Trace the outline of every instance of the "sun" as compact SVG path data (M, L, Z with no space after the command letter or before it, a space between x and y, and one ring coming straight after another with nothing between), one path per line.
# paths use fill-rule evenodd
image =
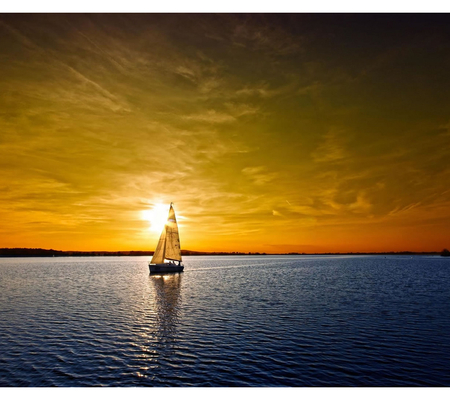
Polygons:
M150 222L149 230L156 232L161 232L167 220L168 214L168 206L163 204L155 204L151 210L145 210L141 211L141 218L146 221Z

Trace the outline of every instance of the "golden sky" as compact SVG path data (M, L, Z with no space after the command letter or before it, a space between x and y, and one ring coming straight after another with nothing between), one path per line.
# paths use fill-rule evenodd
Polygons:
M450 246L450 20L449 14L388 15L302 14L269 15L195 14L27 15L1 14L0 27L0 247L36 247L66 250L154 250L160 233L152 228L152 208L173 203L180 222L181 247L188 250L265 252L438 251Z

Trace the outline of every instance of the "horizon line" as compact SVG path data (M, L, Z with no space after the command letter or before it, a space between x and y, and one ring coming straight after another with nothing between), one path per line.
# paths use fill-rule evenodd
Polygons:
M366 251L330 252L277 252L273 253L253 251L246 252L242 251L205 251L182 249L181 253L193 253L191 254L181 254L184 255L262 255L352 255L350 254L359 255L408 254L439 254L446 250L445 249L438 251L412 251L408 250L394 251ZM50 252L65 253L83 253L87 254L104 253L121 253L124 255L131 253L147 253L141 255L150 255L154 254L154 250L57 250L52 248L48 249L41 248L9 247L4 247L0 249L0 257L4 255L1 253L5 252L20 253L21 251L25 253L33 251L38 251L46 253Z

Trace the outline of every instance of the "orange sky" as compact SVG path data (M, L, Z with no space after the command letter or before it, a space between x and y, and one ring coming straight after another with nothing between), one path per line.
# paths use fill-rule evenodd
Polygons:
M159 235L148 213L155 205L173 202L180 224L181 248L200 251L319 252L438 251L450 246L450 74L450 18L448 14L390 15L288 15L198 15L192 14L148 15L23 15L1 14L0 27L0 247L37 247L64 250L154 250Z

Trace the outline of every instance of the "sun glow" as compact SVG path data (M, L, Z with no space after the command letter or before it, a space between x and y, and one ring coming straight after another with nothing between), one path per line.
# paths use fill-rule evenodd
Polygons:
M168 209L167 205L161 204L155 204L152 209L148 210L143 210L141 213L141 218L146 221L150 222L149 230L156 232L161 232L167 220L168 214Z

